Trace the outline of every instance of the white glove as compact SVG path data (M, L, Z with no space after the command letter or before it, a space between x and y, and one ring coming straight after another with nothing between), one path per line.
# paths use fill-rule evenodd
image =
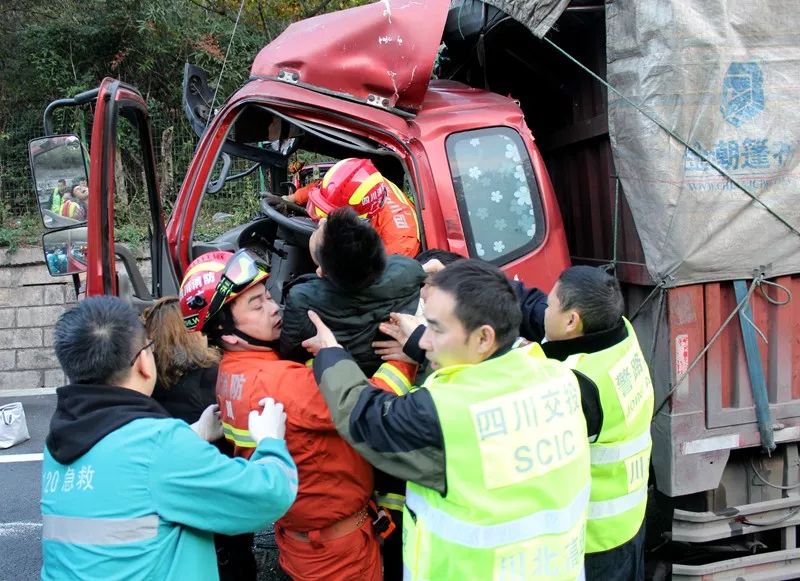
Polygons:
M223 437L223 427L220 418L219 406L216 404L212 404L205 409L198 420L190 426L201 438L209 442L213 442Z
M260 414L256 409L250 412L248 420L248 426L251 438L258 443L265 438L284 439L285 435L285 429L286 417L283 404L277 403L271 398L266 398L259 401L259 405L263 406L263 410Z

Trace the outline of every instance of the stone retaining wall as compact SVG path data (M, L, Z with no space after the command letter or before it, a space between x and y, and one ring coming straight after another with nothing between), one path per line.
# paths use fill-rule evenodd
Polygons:
M12 252L0 249L0 396L3 390L61 386L66 382L52 348L54 325L60 315L77 301L71 276L52 277L47 270L42 249L38 247L25 247ZM142 274L149 280L149 262L139 265L146 271Z

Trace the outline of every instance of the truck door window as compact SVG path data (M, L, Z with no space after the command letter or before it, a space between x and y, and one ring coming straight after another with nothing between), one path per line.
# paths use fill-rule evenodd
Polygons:
M132 272L139 269L134 258L137 249L146 247L152 228L148 191L145 175L145 167L137 119L133 116L120 115L117 123L116 140L114 218L115 248L122 253L127 253L132 259L126 262L117 261L117 273L120 296L129 299L134 296L140 299L149 299L148 293L142 294L142 288L132 285L132 281L142 278L145 289L151 287L152 283L149 267L140 272Z
M507 263L537 247L543 240L545 226L540 196L534 171L524 142L515 130L502 126L456 133L446 139L446 148L457 200L471 256L500 264Z

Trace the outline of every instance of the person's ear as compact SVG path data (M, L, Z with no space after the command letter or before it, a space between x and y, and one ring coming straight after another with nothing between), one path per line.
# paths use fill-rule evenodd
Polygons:
M220 336L221 341L227 345L234 346L241 342L240 338L238 336L230 334Z
M133 366L135 371L146 381L154 380L156 376L157 371L154 358L150 349L145 349L139 353Z
M318 277L323 278L324 278L324 273L321 266L317 266L315 273L316 273Z
M569 316L566 325L566 330L568 334L575 336L579 336L583 334L583 322L579 312L572 308L569 312Z
M477 353L483 358L490 356L496 347L496 336L495 329L489 325L483 325L474 331L473 332L473 336L475 337Z

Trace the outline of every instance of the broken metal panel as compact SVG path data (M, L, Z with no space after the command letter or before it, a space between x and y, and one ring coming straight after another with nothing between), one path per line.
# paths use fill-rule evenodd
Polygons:
M285 82L316 88L385 109L397 108L410 111L418 111L426 94L449 6L449 0L386 0L376 3L321 15L292 24L257 55L251 70L251 76L276 78Z
M793 0L727 2L723 0L653 2L621 0L607 4L608 82L662 123L662 129L613 92L609 92L609 127L615 161L641 239L650 273L657 280L669 275L668 285L752 277L758 268L770 277L800 271L800 234L800 206L795 199L800 181L800 156L797 151L800 132L800 110L796 87L800 72L800 15ZM788 227L712 166L725 171L792 227ZM684 139L696 152L691 151L667 130Z

